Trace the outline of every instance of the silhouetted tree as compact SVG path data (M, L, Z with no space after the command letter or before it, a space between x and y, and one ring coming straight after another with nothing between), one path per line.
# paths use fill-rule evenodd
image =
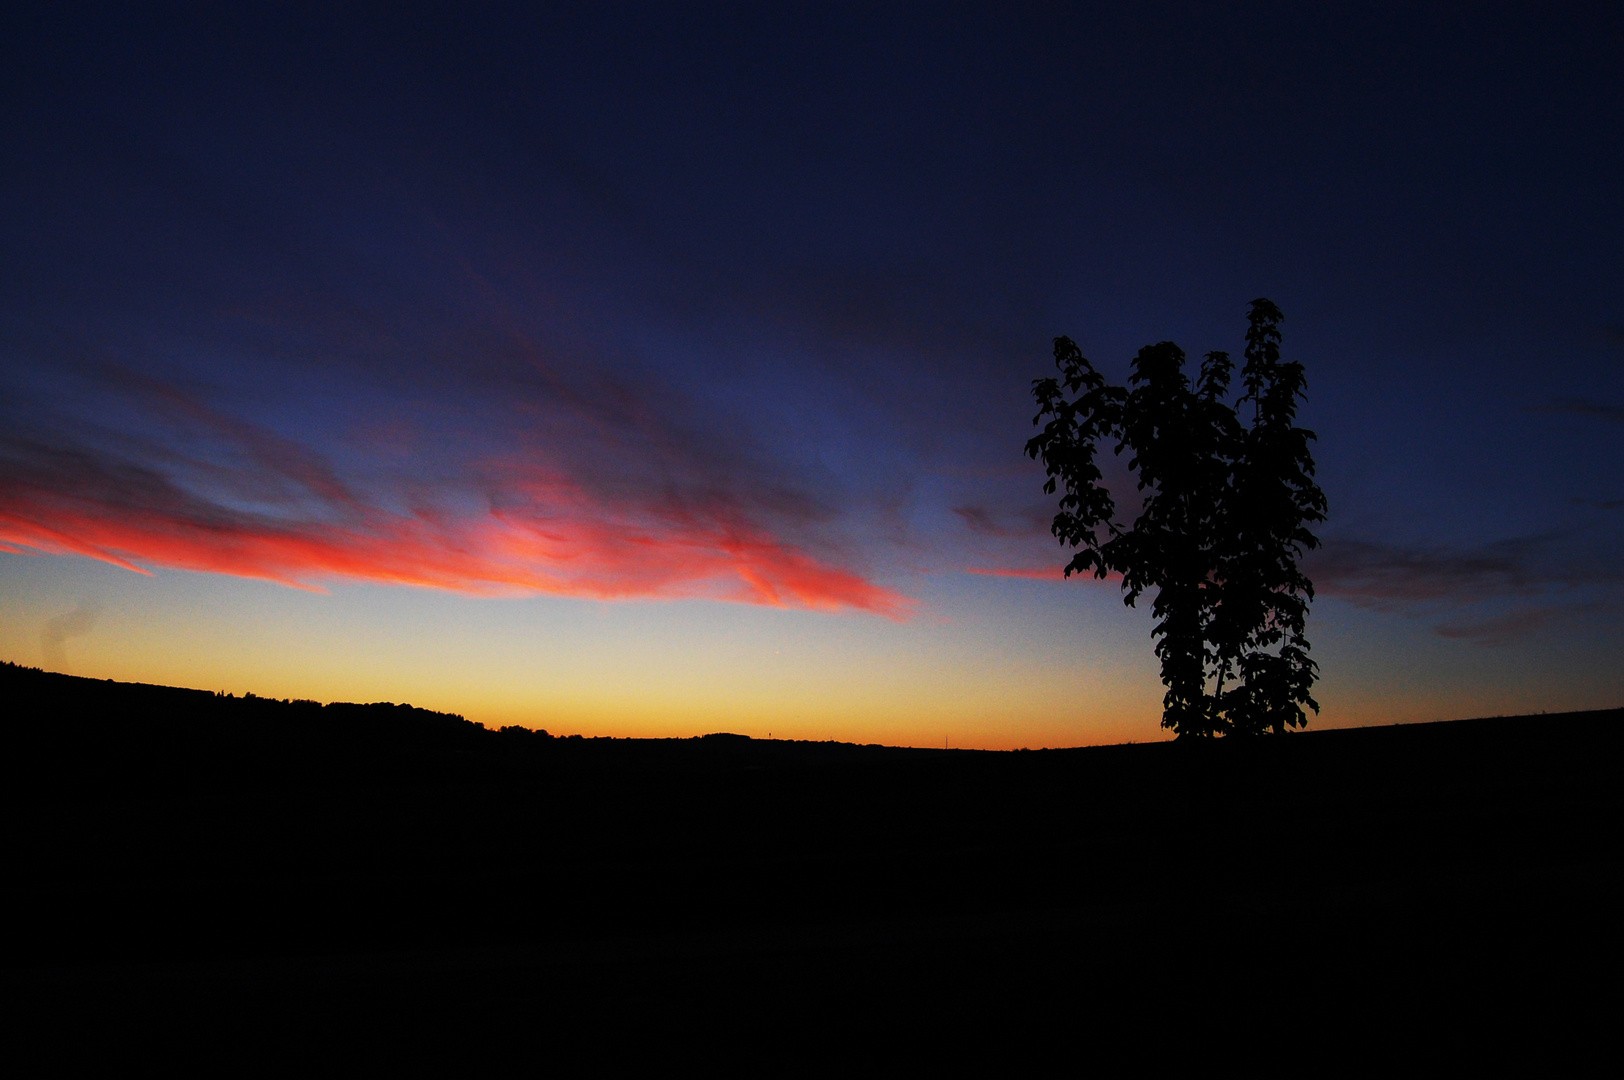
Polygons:
M1055 339L1054 356L1062 377L1033 381L1041 432L1026 443L1026 453L1046 465L1046 493L1062 492L1051 530L1062 543L1078 548L1064 571L1122 575L1125 604L1132 606L1147 589L1153 589L1154 636L1165 689L1163 725L1183 736L1253 733L1306 725L1303 705L1319 711L1310 691L1317 672L1303 631L1313 586L1297 564L1303 552L1319 544L1308 526L1324 520L1326 501L1313 479L1312 432L1295 426L1296 408L1305 386L1302 365L1279 360L1281 314L1273 302L1261 298L1251 304L1240 404L1253 403L1251 425L1244 426L1227 400L1234 367L1227 352L1208 352L1193 385L1185 372L1185 353L1170 341L1147 346L1134 357L1128 387L1109 386L1068 336ZM1116 503L1104 483L1097 456L1103 440L1113 440L1144 494L1140 514L1130 528L1115 521Z

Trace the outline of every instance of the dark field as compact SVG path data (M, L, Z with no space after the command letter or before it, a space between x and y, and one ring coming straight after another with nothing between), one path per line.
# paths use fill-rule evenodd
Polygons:
M82 679L0 666L4 748L4 1003L17 1046L48 1055L227 1053L238 1072L386 1053L459 1064L521 1051L724 1058L770 1051L773 1073L816 1062L1081 1053L1135 1034L1139 1064L1203 1052L1288 1059L1308 1041L1350 1059L1411 1039L1417 1066L1498 1045L1580 1048L1611 1027L1621 889L1619 758L1624 710L1307 733L1245 742L998 753L755 741L729 735L690 740L570 740L481 729L457 718L394 706L317 706Z

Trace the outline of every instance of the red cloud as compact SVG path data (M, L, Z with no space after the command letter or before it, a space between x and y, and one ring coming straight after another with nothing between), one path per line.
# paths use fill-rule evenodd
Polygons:
M966 568L966 572L979 575L1047 580L1063 580L1063 569L1057 566L1038 568L1012 568L998 567L978 568L974 567Z
M308 589L333 578L385 582L479 594L538 593L610 599L702 596L764 605L828 610L857 609L903 619L913 602L850 571L812 557L724 504L702 512L613 507L567 479L551 476L506 486L489 510L392 512L363 504L329 476L282 446L277 456L299 463L305 490L319 496L320 511L285 515L239 510L183 490L152 469L91 454L33 447L0 462L0 545L87 556L144 573L135 560L155 565L265 579Z

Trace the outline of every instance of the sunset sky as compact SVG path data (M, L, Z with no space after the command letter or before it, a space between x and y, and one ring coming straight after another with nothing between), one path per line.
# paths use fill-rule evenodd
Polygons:
M968 747L1062 746L1164 737L1148 604L1126 609L1116 583L1062 578L1039 466L1025 459L1033 379L1052 372L1051 339L1066 333L1115 381L1145 343L1241 352L1248 301L1266 295L1285 311L1284 354L1307 365L1309 426L1331 512L1308 568L1319 592L1309 623L1325 726L1624 705L1624 23L1612 6L1431 14L1410 4L1335 16L1315 7L993 5L620 7L484 6L382 16L276 5L255 16L20 5L0 30L0 659L91 676L320 700L394 700L562 733L683 736L707 732Z

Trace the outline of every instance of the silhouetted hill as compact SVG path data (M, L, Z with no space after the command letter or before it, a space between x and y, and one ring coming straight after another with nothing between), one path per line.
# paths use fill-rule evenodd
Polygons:
M682 739L554 738L549 733L514 726L493 731L462 717L393 703L321 703L90 679L4 663L0 665L0 697L8 702L7 740L13 783L54 782L59 771L96 771L98 783L148 783L160 776L168 783L298 783L327 779L354 782L483 776L538 768L697 769L838 761L879 761L930 752L850 743L764 740L724 733Z
M1225 1002L1293 986L1353 1008L1370 992L1405 1001L1437 994L1485 1003L1532 980L1562 987L1618 959L1608 931L1620 898L1623 710L1299 733L1251 742L1169 743L1030 752L914 750L717 736L677 740L562 739L518 730L490 731L456 716L396 705L318 705L83 679L0 665L8 925L2 958L12 1004L61 1019L97 1000L119 1015L218 1010L248 994L267 1015L444 1016L447 1009L529 1030L540 1015L587 1027L630 1010L648 1023L701 1013L759 1025L792 1013L854 1024L870 1013L947 1025L1066 1020L1178 988Z

